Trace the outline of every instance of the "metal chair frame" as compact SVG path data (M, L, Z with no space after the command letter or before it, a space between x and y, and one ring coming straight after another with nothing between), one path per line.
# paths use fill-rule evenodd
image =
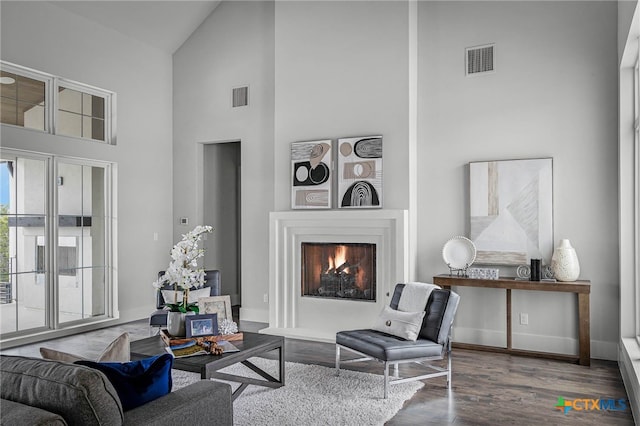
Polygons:
M437 356L389 361L384 361L342 345L336 344L335 374L339 377L340 371L340 363L344 364L367 361L376 361L384 364L384 399L388 399L388 389L389 385L403 383L428 379L436 377L447 376L447 388L451 390L452 374L451 349L451 329L443 349L441 355ZM400 378L398 365L406 363L415 363L436 371L433 373ZM341 348L362 356L361 358L341 360ZM447 361L447 368L443 368L438 366L424 363L425 362L439 361L443 360L446 355ZM389 366L393 366L393 380L390 380L389 371Z

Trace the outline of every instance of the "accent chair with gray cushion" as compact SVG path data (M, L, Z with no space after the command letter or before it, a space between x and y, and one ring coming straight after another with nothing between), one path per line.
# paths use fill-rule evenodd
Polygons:
M161 290L174 290L173 286L167 283L165 283L163 287L158 291L156 293L156 310L150 315L149 322L150 332L154 327L158 331L162 328L167 326L167 315L168 311L164 309L166 303ZM208 296L217 296L221 295L221 285L220 270L205 270L205 279L204 288L210 288ZM161 270L158 274L159 279L166 272Z
M451 329L460 298L458 294L431 284L410 283L396 285L389 307L384 310L372 328L337 332L336 337L336 374L339 375L341 362L346 363L375 360L384 364L384 398L388 397L388 385L443 376L447 376L447 387L451 387ZM397 366L403 363L419 363L435 372L400 379ZM345 349L364 357L353 359L341 360L341 349ZM446 356L447 367L431 364L431 362L444 360ZM389 379L389 365L394 365L394 380Z

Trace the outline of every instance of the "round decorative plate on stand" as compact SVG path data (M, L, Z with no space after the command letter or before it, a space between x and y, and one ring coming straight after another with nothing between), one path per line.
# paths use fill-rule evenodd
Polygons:
M453 270L465 270L475 261L476 255L476 248L474 243L468 238L461 236L456 236L447 241L443 247L442 254L444 262Z

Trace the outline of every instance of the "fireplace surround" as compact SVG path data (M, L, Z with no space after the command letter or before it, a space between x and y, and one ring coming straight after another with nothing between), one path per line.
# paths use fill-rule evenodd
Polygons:
M295 338L329 342L335 342L335 332L347 329L370 328L384 306L388 305L395 283L408 281L408 210L381 210L335 211L296 211L274 212L270 213L270 268L269 291L269 327L260 332ZM327 244L334 243L375 246L375 271L376 281L373 298L365 301L353 298L336 297L304 297L302 289L302 251L303 243Z

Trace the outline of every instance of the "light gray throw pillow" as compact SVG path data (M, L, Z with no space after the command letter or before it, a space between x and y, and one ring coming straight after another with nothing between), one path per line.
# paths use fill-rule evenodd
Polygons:
M386 305L380 314L372 328L377 331L383 332L389 334L411 341L415 341L419 334L425 313L425 311L415 312L406 312L395 310Z
M128 332L124 332L108 345L97 358L95 362L130 362L130 340ZM40 349L40 353L43 359L59 361L71 363L82 360L87 360L87 359L78 355L68 353L52 349L41 347Z

